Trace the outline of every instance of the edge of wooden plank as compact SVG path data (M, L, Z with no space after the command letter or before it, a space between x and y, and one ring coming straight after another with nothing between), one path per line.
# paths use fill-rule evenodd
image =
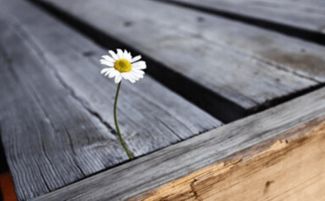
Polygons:
M306 16L298 16L296 15L299 10L295 10L291 14L295 15L296 21L292 19L286 19L287 16L283 15L283 10L279 13L271 10L267 7L251 7L251 5L242 5L246 7L245 8L232 4L235 2L218 1L220 2L200 2L194 2L190 0L155 0L167 3L171 3L195 9L203 10L210 13L214 13L225 17L241 21L270 29L274 29L279 31L291 35L301 38L306 38L311 41L322 44L324 44L324 37L325 31L321 24L317 22L316 17L322 18L319 14L315 16L311 16L307 19L303 18ZM255 13L249 11L257 10L259 8L261 12ZM273 14L273 18L271 19L269 14ZM279 16L274 19L274 17L277 13ZM314 10L310 10L309 12L316 11Z
M35 201L46 200L50 201L59 199L64 200L122 200L129 199L144 192L151 190L174 180L190 174L196 171L214 164L230 161L234 155L249 149L256 155L259 151L255 147L269 141L275 141L281 139L288 131L299 128L313 121L325 119L325 87L309 94L255 115L246 118L213 130L146 156L101 173L71 185L35 199Z
M11 111L19 111L24 105L18 107L11 105L15 110L5 104L13 98L9 93L8 100L4 98L3 108L7 109L2 116L9 120L0 125L7 140L16 143L7 143L6 150L8 157L12 152L11 169L13 170L17 189L22 186L19 195L21 200L27 200L34 196L39 196L39 193L45 193L71 183L121 162L127 158L124 152L110 145L109 137L116 141L111 129L112 116L109 112L112 106L104 107L96 99L91 92L99 92L95 89L115 89L115 84L99 74L100 68L97 57L84 57L83 51L92 50L94 55L104 50L79 34L74 32L31 5L27 2L17 0L8 2L1 13L2 27L6 27L1 41L10 47L8 60L14 55L26 55L21 63L24 70L22 74L32 74L33 79L26 79L29 87L33 86L33 93L40 96L35 98L36 106L41 105L39 110L29 109L41 113L40 119L46 121L41 124L45 128L38 132L34 131L35 135L41 133L40 137L36 140L22 141L15 139L17 132L9 132L16 128L9 119L17 113ZM131 85L125 86L125 93L121 98L127 99L134 94L133 103L143 103L147 107L141 111L149 113L143 116L143 122L150 120L157 117L161 124L143 124L142 132L136 133L131 133L129 138L124 138L131 144L130 148L136 150L135 154L139 156L154 151L182 139L180 137L175 140L174 135L183 135L184 139L192 134L198 134L219 125L219 121L202 111L192 104L165 87L148 77L136 86ZM52 112L54 108L60 108L65 111L73 106L64 102L75 103L83 113L69 112L74 118L64 119L66 115ZM126 107L124 112L129 112L130 118L136 119L137 126L130 123L129 131L134 127L139 128L141 115L135 110L131 111ZM50 81L51 91L50 96L42 92L48 87L42 85L41 79L37 79L36 75ZM97 87L91 88L88 93L82 91L87 89L83 87L93 80L97 81ZM59 71L79 64L83 64L79 71ZM119 153L122 157L116 162L107 149L112 149L114 153ZM18 90L14 90L16 85L8 88L7 85L2 85L6 91L21 94ZM109 97L101 94L95 97L100 97L106 104L111 101ZM46 155L42 154L33 143L39 144L45 144L42 150ZM61 38L68 38L64 44L54 43L50 40L56 41ZM34 167L41 167L40 171L36 168L26 168L31 166L31 158L36 158ZM97 124L92 125L88 118L81 118L80 113L90 117ZM77 72L89 72L87 78L79 77ZM172 126L188 125L189 129L184 128L177 130ZM143 96L137 96L140 88L147 91ZM59 96L53 97L54 88L60 90ZM148 90L154 97L147 102ZM30 115L34 118L27 118L34 123L38 118L34 115ZM146 141L142 143L138 136L145 140L152 139L153 144ZM159 144L162 137L167 140L167 144ZM52 138L55 134L58 143L53 143ZM12 14L14 10L25 10L23 12ZM12 147L19 147L18 152L14 150L10 152ZM211 127L200 126L206 124L211 121ZM22 176L22 172L17 166L28 173ZM17 64L8 61L8 67ZM59 103L66 107L54 107ZM68 169L70 161L74 169ZM23 95L25 106L27 98ZM38 67L42 67L42 71L37 71ZM109 81L112 87L106 87ZM20 86L15 88L25 91ZM42 172L46 177L36 173ZM31 54L23 54L24 50ZM47 26L47 31L41 31ZM93 70L83 71L84 68ZM29 131L34 130L27 126ZM69 159L64 161L63 156ZM193 121L191 116L198 121ZM40 162L45 158L45 163ZM20 147L22 143L26 147ZM172 106L176 108L171 111ZM43 77L50 77L50 80ZM124 132L125 135L131 132ZM14 42L18 42L16 47ZM32 150L36 150L33 155ZM43 20L38 21L39 17ZM199 115L203 118L198 119ZM32 186L36 183L37 187ZM184 119L183 123L179 122ZM24 132L31 134L32 132ZM19 160L15 160L18 156Z
M270 63L238 52L232 49L225 51L225 44L221 44L213 42L215 38L213 33L217 30L211 30L202 32L202 37L197 30L197 26L204 26L203 22L197 25L197 17L203 16L205 23L209 20L216 20L215 16L210 16L199 12L168 5L164 5L159 2L149 1L140 1L130 7L134 8L130 12L132 16L123 17L118 17L118 20L113 20L115 15L112 12L110 17L99 22L97 16L86 12L90 6L99 12L108 13L107 9L101 10L105 5L113 8L118 5L118 8L123 10L123 4L132 2L111 2L111 6L104 4L100 1L93 2L88 5L83 4L79 7L81 4L71 5L66 5L62 2L47 0L43 0L42 4L48 7L56 8L83 23L91 24L92 29L121 41L121 36L126 39L123 41L129 46L137 47L136 49L142 53L161 63L168 68L170 72L178 72L180 78L184 78L195 80L198 84L209 90L249 111L256 109L255 106L265 103L272 99L283 97L289 93L291 94L301 90L301 86L308 88L315 85L314 80L306 79L287 71L280 71ZM260 83L258 88L251 82L239 81L242 76L235 78L230 78L229 73L230 69L237 71L237 75L246 75L243 77L256 77L255 81ZM142 33L143 27L149 27L150 31L162 26L171 31L159 33L151 34L152 37L140 37L145 33ZM200 56L200 60L188 58L193 53L185 51L201 46L209 45L202 50L198 48L197 52L201 52ZM147 18L143 13L146 4L150 10L155 7L159 6L159 12L151 12L152 19ZM173 13L179 13L183 13L172 17L179 20L172 24L163 22L168 20ZM207 78L214 73L224 73L223 79ZM209 104L203 104L202 101L207 102L205 98L195 102L202 107L210 109ZM219 63L208 59L216 55L224 58ZM123 22L131 20L136 26L123 27ZM152 40L157 46L148 49L147 43L153 44L148 40ZM183 58L181 63L178 59L171 59L170 53L175 56ZM117 27L121 27L121 29L106 29L113 24ZM197 66L207 67L206 70L200 69L201 73L197 70ZM183 22L190 22L190 26L176 26L180 24L189 24ZM279 77L288 77L282 80L283 83L278 83ZM131 33L135 35L131 37L126 37L125 33ZM204 77L208 80L215 80L214 82L206 81L200 77ZM205 61L205 65L196 61ZM289 90L283 93L283 90L288 87ZM213 96L209 99L216 102ZM255 76L254 72L258 72L259 76ZM255 59L259 66L254 65ZM167 79L171 82L177 79ZM241 87L246 82L245 89ZM178 28L177 30L171 29L171 27ZM186 15L192 15L187 19ZM226 62L228 67L224 68ZM203 71L212 73L202 73ZM227 87L230 82L231 87ZM144 18L149 20L140 20ZM112 22L108 22L107 20L112 20ZM220 25L228 26L221 23ZM208 47L209 51L205 52ZM139 17L135 17L141 13ZM166 14L167 11L171 12Z
M167 201L182 200L186 201L191 200L196 201L207 200L216 201L229 200L233 201L270 200L278 201L282 200L291 201L301 200L316 201L323 200L325 195L321 187L325 185L325 176L324 172L325 162L324 152L325 140L325 119L321 118L312 121L292 129L284 133L280 138L262 143L237 154L224 161L213 164L154 189L133 197L127 200L133 201L142 200L142 201L161 200Z
M119 40L107 34L103 31L80 19L70 13L65 11L54 5L40 0L27 0L32 4L51 15L73 29L77 30L82 35L89 39L97 45L106 49L113 49L123 47L127 47L131 52L141 54L145 60L148 66L155 66L155 68L147 68L146 71L149 76L156 80L170 90L182 97L210 115L224 123L227 123L242 118L259 110L264 110L264 108L255 108L250 111L248 111L243 107L227 98L219 94L215 93L211 90L191 79L182 75L179 72L172 70L160 61L154 59L147 55L142 54L137 48L131 47L126 43ZM316 82L309 87L306 88L309 92L312 88L317 87ZM282 99L288 99L295 94L290 94L290 96L284 96L279 98L283 101ZM299 93L305 93L305 89L297 91ZM219 107L212 107L215 103ZM201 97L194 95L199 93ZM275 102L279 101L277 98ZM265 105L269 105L269 101L268 103ZM223 109L227 107L227 110Z

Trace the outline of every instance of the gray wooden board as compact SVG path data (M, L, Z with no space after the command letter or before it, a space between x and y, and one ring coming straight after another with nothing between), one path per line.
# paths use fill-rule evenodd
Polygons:
M1 51L1 79L0 89L1 93L0 106L1 113L0 118L1 137L10 169L14 178L17 194L21 201L60 187L65 184L73 182L95 171L120 162L127 158L113 134L95 117L85 110L57 80L51 72L47 72L46 62L37 58L38 56L29 46L26 40L21 40L24 35L15 33L16 27L8 26L1 20L1 27L5 29L0 35Z
M191 173L196 170L225 159L230 156L253 146L258 145L268 140L278 139L279 135L291 128L295 128L317 119L321 120L325 118L325 90L324 88L311 93L253 116L248 117L226 125L195 137L146 156L101 173L36 199L33 201L55 201L59 200L74 201L105 201L126 200L126 199L148 190L153 189L161 185Z
M292 93L316 84L324 79L325 52L323 47L252 26L247 25L189 9L155 1L141 0L137 1L129 0L122 0L100 1L102 0L68 2L63 0L42 0L74 16L108 35L116 38L161 63L169 68L194 81L214 92L232 101L246 109L250 109L266 102Z
M114 94L116 86L113 81L102 76L99 72L102 67L99 63L99 57L107 52L85 38L27 2L18 0L1 0L0 25L2 29L0 36L1 63L0 74L1 78L0 121L1 135L10 169L13 176L19 200L27 200L71 183L117 164L127 159L125 154L112 131L113 119L112 110ZM128 144L136 156L140 156L214 128L219 127L222 123L212 117L147 76L134 85L123 83L119 103L119 114L122 133Z
M286 25L320 33L325 34L325 5L324 1L320 0L312 0L308 1L300 0L281 0L276 1L272 0L202 0L198 1L194 0L165 0L170 1L178 2L200 6L211 9L215 9L219 10L256 18L274 22Z

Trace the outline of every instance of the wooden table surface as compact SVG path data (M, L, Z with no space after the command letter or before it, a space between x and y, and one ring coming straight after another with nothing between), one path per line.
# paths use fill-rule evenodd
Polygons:
M324 86L325 78L325 3L319 0L309 2L288 0L277 2L266 0L235 1L211 0L109 0L76 1L54 0L1 0L0 13L0 131L1 141L19 200L86 200L267 200L272 199L278 201L284 196L293 201L297 199L316 201L315 197L325 196L320 189L325 183L324 169L325 160L320 147L324 146L325 92ZM100 74L99 58L108 50L116 48L129 49L135 55L141 53L148 64L146 77L135 84L123 83L118 109L122 135L137 159L129 161L116 136L112 111L116 84ZM300 167L308 163L313 164L308 174ZM301 153L308 153L310 157L302 157L298 160ZM274 184L278 184L278 188L270 188Z

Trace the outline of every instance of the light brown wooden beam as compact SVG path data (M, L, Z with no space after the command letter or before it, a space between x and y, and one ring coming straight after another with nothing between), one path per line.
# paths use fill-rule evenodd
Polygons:
M258 145L236 155L224 161L209 166L182 178L171 182L156 189L152 189L145 193L129 199L134 201L139 200L152 201L156 200L173 201L188 200L221 201L250 201L254 200L265 201L299 201L316 201L325 200L325 193L323 190L325 186L325 123L324 119L317 119L286 132L284 136L276 140L271 140L262 145Z
M317 188L323 184L318 182L314 188L306 185L312 181L312 177L320 176L319 182L323 182L321 172L324 166L323 145L324 145L325 89L323 88L314 92L258 114L224 126L138 159L101 173L36 199L35 201L45 200L52 201L60 199L69 201L76 200L122 200L144 198L151 200L166 200L178 197L186 200L190 198L208 198L215 199L215 196L223 196L221 200L226 200L225 196L235 196L235 192L244 196L259 196L258 192L276 196L274 186L279 185L278 190L292 189L296 185L302 183L306 187L299 191L299 197L312 197L320 194ZM222 195L221 189L225 189ZM294 195L289 192L288 196ZM291 184L290 179L294 179Z

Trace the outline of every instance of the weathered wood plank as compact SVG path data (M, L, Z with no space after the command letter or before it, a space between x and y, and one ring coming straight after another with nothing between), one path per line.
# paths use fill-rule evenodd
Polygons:
M325 5L324 1L318 0L312 0L307 2L302 0L284 0L280 1L264 0L205 0L201 1L189 0L163 0L166 1L178 2L186 4L201 6L205 8L214 9L219 11L223 11L233 13L237 15L247 16L286 25L320 33L325 35Z
M324 174L325 162L324 150L325 142L325 118L310 122L302 126L292 130L282 138L265 144L249 150L225 162L215 164L172 182L157 189L149 191L141 195L131 198L130 200L148 201L157 200L172 201L179 200L190 201L188 200L221 201L227 200L236 201L250 201L254 200L265 201L295 201L299 200L318 201L325 199L325 194L323 189L325 184L325 172Z
M316 73L310 73L314 68L318 70L320 65L324 65L324 48L275 33L267 31L200 12L154 1L113 0L109 2L98 0L83 2L79 1L69 2L62 0L42 0L44 2L63 10L84 22L136 49L183 76L192 80L248 110L273 99L285 96L316 84L316 79L324 74L323 70ZM289 58L295 56L296 60L282 61L275 56ZM300 54L311 59L301 63ZM307 53L301 53L303 47Z
M1 0L0 25L4 30L0 33L1 67L1 82L0 91L3 97L0 101L0 120L1 134L10 168L13 175L18 195L20 200L27 200L71 183L128 159L116 139L112 128L113 122L112 108L115 88L113 81L105 78L99 74L101 67L97 59L106 52L90 41L25 1L15 0L11 1ZM122 133L131 150L136 156L140 156L214 128L222 123L148 77L135 85L123 83L119 108Z
M279 151L296 144L296 139L305 134L308 138L308 133L318 133L319 137L310 140L316 143L317 147L312 149L322 148L324 142L325 98L325 89L324 88L309 94L250 117L226 125L164 149L96 175L34 200L39 201L43 200L52 201L60 199L69 201L82 200L125 200L145 192L148 200L156 200L155 195L161 195L172 196L168 193L179 193L186 192L196 180L218 177L218 170L231 171L223 166L230 167L243 159L244 163L249 160L252 156L257 156L265 150L262 145L272 145L275 141L288 139L288 145L280 142ZM303 167L301 163L299 164L302 169L295 169L300 170L312 171L313 176L321 171L318 167L323 167L324 163L324 157L321 149L309 157L314 163L318 163L312 160L319 156L321 166L318 165L314 168L307 165ZM308 160L308 156L301 154L302 163ZM174 180L187 175L191 175L183 180ZM163 191L167 185L169 191ZM203 172L211 167L211 171ZM191 193L192 198L195 197L195 193ZM303 179L303 176L293 175ZM236 153L238 157L231 157ZM216 181L212 178L212 184ZM212 188L209 192L216 190ZM200 176L200 169L203 174ZM318 144L318 139L322 139ZM280 156L279 161L283 160ZM295 154L295 150L291 153ZM272 162L268 164L272 166Z
M1 80L0 89L1 93L0 108L1 113L0 120L1 137L9 165L15 180L16 191L21 201L53 190L80 179L94 172L123 161L127 158L115 137L99 120L80 105L58 81L46 66L46 62L40 59L22 38L24 36L15 34L16 27L9 27L4 24L1 17L1 27L5 28L1 33L0 39L1 53Z

